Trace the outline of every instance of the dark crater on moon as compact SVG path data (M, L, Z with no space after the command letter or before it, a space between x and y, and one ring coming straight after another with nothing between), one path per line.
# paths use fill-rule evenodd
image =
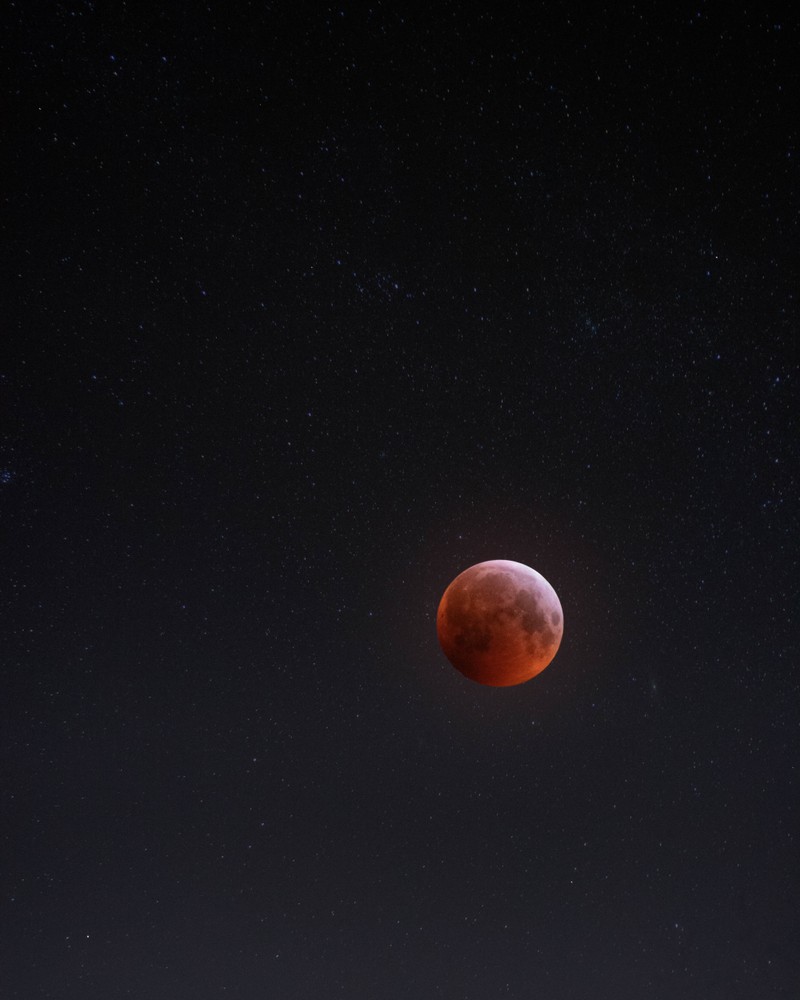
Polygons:
M521 611L520 625L527 633L538 632L548 627L547 616L540 606L536 593L531 589L526 588L518 591L515 597L515 604Z

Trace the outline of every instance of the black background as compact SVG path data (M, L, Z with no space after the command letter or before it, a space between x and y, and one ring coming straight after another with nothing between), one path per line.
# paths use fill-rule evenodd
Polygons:
M4 909L0 993L15 998L527 998L730 1000L798 996L797 396L798 22L751 7L626 5L588 17L564 4L455 5L177 4L161 8L86 2L10 4L3 44L11 111L3 144L14 176L3 192L6 231L1 422ZM495 690L470 683L448 665L435 641L435 608L445 585L472 562L515 558L545 574L565 607L564 644L550 668L525 686Z

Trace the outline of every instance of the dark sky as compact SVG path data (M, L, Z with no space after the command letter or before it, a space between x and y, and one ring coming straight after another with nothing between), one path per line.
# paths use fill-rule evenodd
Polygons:
M389 4L16 3L9 5L1 44L12 113L5 118L4 250L0 438L3 875L0 994L14 1000L326 1000L528 1000L765 1000L800 996L797 557L798 211L798 22L748 5L623 5L589 19L568 4L434 5L428 12ZM473 563L494 557L526 562L548 577L565 608L564 643L550 667L526 685L496 690L470 682L449 665L436 642L435 609L449 580Z

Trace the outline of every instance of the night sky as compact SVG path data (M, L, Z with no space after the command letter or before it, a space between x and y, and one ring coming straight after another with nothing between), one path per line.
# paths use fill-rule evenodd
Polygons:
M626 5L588 17L569 4L403 5L44 3L10 3L1 36L6 85L2 336L0 340L0 577L2 696L0 996L14 1000L326 1000L529 1000L760 1000L800 997L800 710L798 698L798 127L800 20L739 5ZM525 685L490 689L450 667L436 640L435 612L445 586L468 565L496 557L532 565L554 585L564 610L564 642L550 667Z

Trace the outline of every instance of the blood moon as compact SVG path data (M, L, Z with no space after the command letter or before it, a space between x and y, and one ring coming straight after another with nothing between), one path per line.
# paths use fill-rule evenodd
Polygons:
M452 665L467 677L481 684L499 687L517 685L530 679L546 668L557 652L563 633L563 612L556 592L546 579L535 570L523 564L507 560L491 560L471 566L453 580L443 594L437 611L437 633L443 652Z

